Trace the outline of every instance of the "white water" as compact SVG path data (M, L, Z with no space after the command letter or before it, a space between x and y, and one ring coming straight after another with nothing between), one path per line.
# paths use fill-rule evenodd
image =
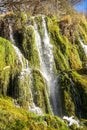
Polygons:
M50 86L51 92L50 96L51 94L51 103L53 107L52 107L54 114L59 116L62 117L62 109L61 98L60 87L58 82L59 80L59 74L52 83L51 88Z
M27 59L25 59L23 55L19 49L15 44L15 41L13 37L13 33L11 25L9 25L10 37L10 39L12 43L12 45L16 53L16 55L22 67L22 71L23 70L28 68L28 63ZM25 65L24 63L25 60Z
M36 22L34 25L35 30L36 42L38 52L39 56L41 69L42 73L47 81L48 84L50 84L51 79L52 81L53 67L53 59L52 48L52 44L51 46L48 34L46 27L46 23L44 19L44 17L42 17L42 25L44 33L43 40L41 39L38 29Z
M78 128L80 127L79 122L80 121L76 121L74 118L73 120L74 116L68 117L69 116L65 116L64 115L63 120L67 120L69 124L69 126L73 126L71 125L76 124Z
M29 109L30 112L41 115L44 115L41 109L41 108L35 106L34 102L31 107Z
M81 104L81 98L79 93L77 93L77 90L76 90L74 82L73 82L71 78L70 83L71 81L71 85L72 89L71 87L72 90L73 100L75 104L75 109L77 114L80 119L81 117L81 108L80 110L81 106L82 102Z
M83 48L86 55L87 57L87 45L85 45L83 41L80 39L80 44L81 42L82 48Z
M46 17L42 16L42 29L44 32L42 40L38 30L38 27L36 23L34 23L35 34L36 38L36 43L39 56L41 69L41 72L44 78L47 82L48 89L50 96L51 103L52 109L54 114L57 115L62 116L62 109L60 96L60 92L58 84L58 77L55 76L53 72L53 67L54 61L52 49L53 49L52 45L51 45L47 29L46 24L45 18Z
M53 61L54 63L53 52L52 51L53 47L50 42L49 36L47 31L46 22L43 16L42 19L42 24L44 31L44 36L43 40L44 48L44 55L45 59L44 60L46 61L44 61L46 65L49 75L51 75L52 77L53 71Z
M55 76L53 72L53 67L54 61L52 49L53 48L50 42L49 36L47 31L46 22L44 16L42 18L42 26L44 34L43 33L43 38L41 39L38 29L38 27L36 23L34 23L34 27L36 42L36 44L39 56L40 62L41 72L46 82L49 92L52 102L52 108L55 115L57 115L61 116L61 103L60 94L58 86L58 80L57 82L58 78L56 77L55 79ZM12 28L13 27L9 26L10 34L10 38L13 44L13 46L17 55L18 58L22 67L22 70L20 75L19 77L21 81L21 79L25 80L24 77L25 74L30 74L30 68L28 66L28 62L24 57L19 49L15 46L15 42L13 36ZM40 108L35 106L34 102L33 101L32 90L31 93L31 99L32 103L30 107L29 105L29 111L39 114L43 115L42 114L42 112ZM32 77L31 74L30 77Z
M30 77L30 79L29 79L30 81L30 85L32 85L31 80L30 80L32 78L31 74L31 70L28 65L28 60L24 58L23 54L21 52L17 46L15 45L15 41L13 37L13 32L11 24L9 24L9 29L10 39L12 43L12 45L16 53L18 60L18 62L19 60L22 67L22 70L19 76L18 77L21 81L22 79L22 82L26 80L25 77L26 75ZM33 101L33 98L31 89L29 90L31 97L30 102L31 100L31 106L29 103L29 111L40 115L44 115L43 114L42 110L38 107L37 107ZM18 107L20 106L18 104L14 104ZM25 92L26 94L26 89Z
M49 79L48 74L49 76L48 72L44 59L43 52L44 54L43 49L43 47L40 35L38 31L38 29L36 24L36 22L34 26L35 30L36 41L37 45L36 43L38 52L39 55L40 63L40 65L42 73L47 81L48 83Z

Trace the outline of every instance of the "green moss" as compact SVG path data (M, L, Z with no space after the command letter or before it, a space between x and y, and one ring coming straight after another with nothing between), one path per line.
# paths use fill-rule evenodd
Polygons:
M73 69L78 69L83 68L81 67L85 65L83 65L85 61L86 64L86 58L85 56L82 48L79 42L79 40L77 40L79 36L77 35L74 36L75 44L74 44L70 42L69 41L69 37L67 40L67 37L61 34L61 30L60 30L58 21L53 19L52 17L51 19L47 17L47 21L48 29L50 36L51 43L53 44L54 55L54 59L57 71L60 71L65 70L70 68ZM83 53L81 53L82 51ZM86 33L85 34L86 36ZM81 49L81 52L80 51Z
M78 23L78 27L77 30L78 28L78 33L76 34L74 39L75 41L75 43L70 45L69 50L69 60L71 68L75 69L79 69L83 67L86 67L87 59L83 48L82 47L81 42L80 44L80 40L81 38L84 42L85 45L86 43L87 38L86 35L86 28L85 30L86 27L83 27L83 25L84 23L84 26L86 26L85 23L86 24L84 19L84 21L82 20L81 22L81 19L79 25Z
M87 34L86 36L87 32L87 21L85 17L83 16L80 21L79 27L79 31L82 38L82 40L83 38L86 45L87 42Z
M39 60L38 54L36 46L35 35L34 30L32 26L27 26L29 27L24 28L23 37L23 41L22 45L25 56L29 61L29 66L36 68L39 68L40 65L38 64L40 63Z
M40 15L37 15L39 16L36 16L34 20L35 20L36 24L37 24L39 33L40 33L41 39L43 39L44 31L42 25L42 17L44 16Z
M12 77L14 77L17 69L15 65L16 63L16 57L15 52L10 42L2 38L0 38L0 83L1 87L0 91L1 89L0 93L4 93L2 94L7 95L7 91L9 87L10 79Z
M77 72L73 71L71 75L73 75L71 77L73 80L75 84L77 91L80 96L80 102L81 100L80 108L82 113L81 114L82 118L87 118L87 113L86 115L87 111L87 99L86 101L87 97L87 74L84 75L84 73L82 74L78 74Z
M51 43L54 45L59 49L60 49L60 50L64 55L65 56L66 56L68 52L68 48L69 44L68 46L69 42L68 40L65 36L61 35L58 21L57 20L56 18L55 21L52 17L52 19L48 18L47 19L48 30L50 35Z
M23 11L22 12L18 12L14 13L13 17L14 21L14 25L13 29L15 30L22 29L22 27L24 27L26 23L27 19L26 13ZM11 17L11 19L12 19L12 18Z
M55 17L51 17L51 18L46 17L45 19L47 24L47 29L49 33L50 39L50 41L53 46L53 50L54 60L56 68L57 74L61 71L66 71L60 73L60 81L59 81L62 92L62 97L64 113L65 114L69 116L75 115L74 116L80 117L79 114L80 113L82 118L87 118L87 73L86 66L85 65L85 69L84 68L84 63L86 65L87 61L87 59L79 41L79 36L77 35L75 39L75 43L73 44L71 43L67 37L61 34L61 30L60 30L58 21ZM42 25L42 17L41 15L33 17L35 18L31 20L32 19L26 19L26 17L25 13L21 13L16 16L14 16L15 20L14 20L16 24L15 24L13 29L15 40L17 44L26 58L28 59L30 68L33 68L32 75L32 88L33 98L36 105L42 109L44 113L48 113L52 114L52 113L49 100L49 96L46 84L46 82L44 79L42 74L39 69L40 69L40 63L37 49L34 29L32 25L34 25L34 19L36 23L42 40L43 42L43 37L44 31ZM12 94L9 96L11 96L17 99L17 101L20 105L26 109L28 109L29 106L31 102L30 82L29 79L30 79L29 74L24 74L24 79L19 76L19 71L20 73L21 65L16 64L16 58L14 50L10 42L4 39L0 38L0 91L3 95L7 95L8 91ZM38 116L30 114L21 109L17 109L11 105L10 100L11 99L7 99L1 98L0 111L1 116L0 121L0 125L1 129L5 129L7 130L14 129L12 130L21 129L28 130L26 129L39 130L43 129L50 130L65 130L69 129L65 125L59 118L48 115L46 116ZM87 41L87 35L86 37L87 29L86 21L82 20L81 22L80 20L79 30L81 38L84 39L85 45ZM78 72L74 71L68 71L68 69L74 69L79 71ZM77 128L73 125L71 129L75 129ZM77 69L79 69L83 68L85 70L79 70ZM9 109L11 110L9 113Z
M71 45L70 49L69 50L69 59L70 67L73 69L78 69L82 68L82 63L80 59L80 57L78 53L77 49L75 45Z
M61 73L60 79L59 83L60 81L60 84L62 92L63 101L65 112L65 114L68 114L69 116L73 115L78 117L82 116L80 117L85 118L87 117L86 113L87 107L87 99L86 101L87 97L87 75L84 76L84 72L83 74L79 74L75 71L69 71Z
M64 111L65 114L69 116L74 115L75 115L75 107L72 97L71 93L72 85L69 77L66 73L62 73L60 77L60 78L59 82L61 87L60 87L62 92L63 104L65 110Z
M62 71L66 69L68 69L67 60L67 58L66 60L60 50L55 47L54 46L53 52L54 50L54 59L57 71L57 72Z
M57 117L51 116L49 115L39 116L29 113L23 109L19 108L21 109L15 107L14 104L13 104L11 99L7 97L4 97L0 96L0 129L3 130L21 130L19 129L24 130L43 130L41 129L46 130L56 130L60 129L61 130L69 130L69 129L66 124Z
M43 77L39 70L34 70L33 73L33 89L34 101L38 107L39 105L40 109L41 107L43 111L47 113L51 113L50 103L49 102L47 88L45 81L43 78Z
M1 70L5 69L3 68L9 65L12 65L10 66L14 65L15 59L15 53L13 47L12 47L10 42L2 38L0 38L0 70Z
M53 117L48 115L48 116L45 117L45 121L47 122L47 125L52 127L53 128L63 130L68 130L68 128L67 128L65 124L64 126L64 122L61 122L60 118L56 117L56 115L53 119Z
M54 59L57 71L59 71L64 70L69 68L67 59L68 53L68 43L69 45L67 38L61 35L59 31L59 28L57 20L52 19L54 20L52 20L48 18L47 17L47 22L49 34L50 36L50 40L53 46L53 49Z
M30 75L28 73L24 73L22 76L21 73L14 79L14 86L12 92L13 90L13 97L16 99L18 104L22 107L28 110L29 108L29 106L31 102L31 97L30 82Z
M82 65L83 69L85 66L86 68L87 58L83 49L78 39L76 42L76 46L80 59L82 63Z
M22 24L26 23L27 19L27 16L25 12L22 12L19 14L21 19Z

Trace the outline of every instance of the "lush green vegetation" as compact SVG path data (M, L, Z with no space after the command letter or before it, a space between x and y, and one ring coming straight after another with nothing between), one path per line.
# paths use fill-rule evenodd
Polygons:
M82 73L80 74L75 71L64 71L66 72L62 72L60 76L60 80L59 80L63 96L63 102L65 109L65 114L68 114L69 116L72 115L76 116L80 118L80 116L83 118L87 118L86 112L87 110L86 100L83 100L87 98L87 75L84 76L84 72L82 75Z
M42 15L37 15L34 20L35 20L36 23L38 27L38 30L40 34L42 41L43 39L43 33L44 35L42 24Z
M82 52L83 50L81 47L81 46L78 40L76 42L75 40L76 44L74 43L74 45L71 41L70 43L69 36L63 36L66 34L62 35L61 32L62 31L60 27L59 29L59 23L63 22L62 21L58 22L56 18L52 17L54 18L49 19L51 18L47 18L48 29L50 37L51 42L53 45L54 59L57 71L62 71L68 69L78 69L82 68L82 63L83 59L84 59L86 62L85 53L83 58L82 61L80 57L81 57L81 53L80 50L82 49ZM65 24L66 27L66 25L66 19L64 19L63 24ZM71 26L69 25L67 25L67 26ZM77 40L77 35L76 38Z
M68 42L66 38L59 33L59 30L58 23L57 19L53 18L52 19L48 18L47 17L47 22L49 34L50 36L50 40L53 46L54 62L55 60L56 69L57 71L61 71L69 68L67 61L68 62L67 60L68 48L69 47L65 44L69 44L66 42Z
M13 103L12 101L13 100L8 97L4 97L0 96L0 129L3 130L21 130L19 129L24 130L42 130L40 129L47 130L69 130L69 129L66 124L57 117L54 117L50 115L46 115L42 116L35 115L31 113L29 113L23 109L21 108L16 108Z
M13 96L16 100L19 105L24 108L28 110L29 109L29 105L32 103L31 98L31 94L30 81L30 77L29 73L24 73L23 76L21 74L20 72L19 76L18 74L14 80L13 95Z
M47 93L50 93L46 90L48 89L46 83L46 82L43 78L43 76L39 70L33 70L33 92L32 90L34 97L34 101L38 107L39 105L40 109L41 107L42 109L45 113L49 113L52 114L52 112L49 100L49 94Z
M35 37L34 29L30 24L30 26L25 28L23 34L23 43L22 44L25 56L29 61L29 65L33 68L39 68L39 63L38 52L37 51Z
M43 42L43 37L42 16L38 15L32 18L30 15L26 18L24 11L20 14L14 15L10 17L14 21L12 26L13 30L13 35L15 39L16 44L20 49L24 56L29 62L29 66L31 69L31 73L24 73L22 78L20 72L22 68L17 58L14 50L10 42L6 39L0 38L0 93L5 96L7 95L15 98L18 104L25 109L20 108L16 108L12 102L12 99L5 97L0 96L0 129L3 130L21 130L19 129L26 130L42 130L40 129L49 130L69 130L69 128L57 117L52 116L52 112L50 103L49 98L49 92L47 86L46 81L42 74L40 70L40 62L37 49L34 28L34 22L36 22L42 40ZM74 115L76 118L80 118L85 126L81 129L86 129L87 125L87 82L87 58L78 38L81 37L85 44L87 44L87 22L85 18L81 19L81 16L79 19L79 23L75 23L75 27L72 18L67 17L59 21L59 19L51 15L52 16L46 16L45 18L47 26L47 29L49 33L50 41L53 47L54 65L54 73L61 75L58 80L59 85L62 93L62 105L64 112L64 114L70 116ZM29 113L25 110L29 110L29 105L31 105L31 91L33 98L35 104L42 109L44 113L51 115L40 116ZM78 130L80 129L73 125L71 128L73 130ZM3 20L7 19L7 15ZM76 29L78 29L78 34L76 30Z
M15 76L19 71L21 69L18 70L15 65L16 63L16 57L15 52L10 42L2 38L0 38L0 93L4 94L2 95L7 95L7 94L9 90L10 78L12 81L13 76L14 78Z

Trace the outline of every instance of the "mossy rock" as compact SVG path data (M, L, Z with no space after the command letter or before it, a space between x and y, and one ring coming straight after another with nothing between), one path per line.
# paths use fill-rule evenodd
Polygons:
M82 62L81 62L79 54L75 45L71 45L71 47L69 49L69 60L70 68L73 69L81 69L82 67Z
M80 19L79 30L78 28L81 38L85 39L84 40L85 44L87 43L87 34L86 36L87 32L87 21L85 17L86 16L82 16Z
M86 104L87 99L86 101L87 97L87 78L86 74L84 77L84 74L80 74L75 71L68 71L61 73L60 79L59 83L60 81L60 86L62 91L63 97L63 102L65 109L64 107L65 111L65 114L68 114L69 116L73 115L78 117L81 118L87 118L86 112L87 108L87 102Z
M75 43L77 44L75 45L77 49L79 56L80 59L82 63L82 67L85 68L87 63L87 58L83 48L82 47L80 42L78 38L77 38Z
M65 111L63 111L65 115L72 116L70 115L75 115L75 106L72 99L71 90L72 88L70 79L66 73L63 73L60 75L59 82L62 93L62 98L63 102L62 100L63 104L62 102L64 110Z
M33 26L29 25L31 26L24 28L23 33L23 39L22 46L25 57L27 58L29 62L29 66L33 68L39 68L40 66L39 58L37 50L36 45L35 35Z
M87 100L86 100L87 99L87 74L83 73L83 74L78 74L78 73L76 73L75 71L72 73L72 78L74 81L75 82L75 86L76 86L77 91L80 96L80 97L79 97L80 99L79 100L82 103L80 104L81 116L82 118L87 118L87 114L86 113L87 113ZM85 74L85 75L84 75Z
M56 68L58 72L69 68L67 60L68 52L68 46L69 42L68 42L67 38L61 35L60 32L57 20L52 19L48 18L47 19L47 27L49 32L50 40L50 41L53 46L53 51L54 59L56 67Z
M43 76L39 70L33 70L33 74L32 72L33 76L33 91L32 91L34 96L34 100L35 104L41 108L42 108L43 111L47 113L52 113L49 100L49 95L47 91L47 88L45 78L44 80Z
M47 21L47 27L49 32L50 40L53 45L54 59L57 70L58 71L60 71L71 68L72 69L80 69L86 65L83 65L87 63L87 59L84 52L83 48L82 48L80 43L79 40L79 34L76 33L74 37L74 43L70 42L68 37L63 35L62 33L61 35L61 29L59 27L59 23L57 19L55 20L52 18L47 17L46 19ZM76 25L78 30L79 30L80 36L84 39L84 43L85 42L87 38L85 37L86 36L86 32L85 30L87 29L83 29L82 31L81 27L82 29L82 25L78 25L80 24ZM85 35L84 38L83 35ZM84 22L83 24L85 24Z
M44 20L41 18L45 16L41 15L37 15L34 19L38 27L38 30L42 40L43 38L44 32L42 24L42 20Z
M30 74L25 72L20 72L22 73L18 73L20 74L16 76L14 80L14 86L12 92L13 90L13 95L12 96L17 102L20 106L28 110L29 109L29 105L32 103L31 99L31 95L30 80Z
M40 116L34 115L36 114L29 113L25 110L21 108L16 108L16 106L14 106L14 105L11 98L7 97L0 96L0 129L3 130L3 129L6 130L21 130L19 129L24 130L42 130L40 129L47 130L59 130L57 129L64 130L69 130L69 129L65 123L59 118L54 116L48 115ZM9 110L10 108L10 112Z
M7 92L9 88L10 80L14 79L13 78L16 74L18 70L15 65L16 65L16 55L14 49L9 41L2 38L0 38L0 81L1 89L0 87L1 92L0 93L4 93L2 94L7 95Z

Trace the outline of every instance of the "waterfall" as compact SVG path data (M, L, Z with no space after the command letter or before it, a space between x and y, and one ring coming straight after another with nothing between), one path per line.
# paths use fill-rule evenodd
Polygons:
M50 76L53 72L53 61L54 63L52 48L53 50L53 47L50 42L50 40L48 34L46 24L46 22L43 16L42 19L42 24L44 31L44 36L43 40L44 48L44 55L45 59L44 60L47 67L47 69Z
M34 26L32 26L34 30L35 34L36 44L37 49L40 61L40 66L41 70L40 70L46 83L48 91L49 97L49 101L52 107L53 112L55 115L62 116L62 111L61 102L60 91L58 83L58 76L57 78L53 71L54 60L53 53L52 51L53 47L50 42L50 41L47 29L45 18L46 17L42 16L42 25L43 35L41 39L41 37L38 29L38 25L36 23L34 18L33 17L34 21ZM25 80L25 76L26 74L31 78L29 78L31 86L32 86L32 74L30 74L31 70L28 66L28 62L27 59L25 59L21 52L17 47L15 44L15 41L13 37L13 33L11 25L9 25L10 34L10 38L13 44L13 46L14 48L19 61L22 67L22 70L19 76L19 79L24 81ZM29 111L36 113L42 114L42 111L40 111L40 108L35 106L35 102L34 104L33 99L32 91L30 89L31 93L31 97L32 103L30 107L29 105Z
M81 113L82 115L81 110L81 98L79 93L75 87L75 85L73 81L71 80L73 79L70 79L71 85L71 92L72 96L75 106L75 110L79 118L81 118Z
M87 44L86 46L82 40L81 38L80 41L80 42L84 51L87 57Z
M13 32L11 24L9 24L9 29L10 39L12 43L12 45L16 53L18 59L22 67L22 70L19 76L18 77L19 80L25 83L26 77L25 79L26 76L29 77L30 83L29 85L29 81L27 81L27 83L29 86L32 86L32 79L31 68L29 68L28 64L28 60L26 59L25 58L19 49L15 44L15 41L13 37ZM29 99L31 102L31 104L29 104L29 111L40 115L44 115L43 114L42 110L38 107L37 107L33 101L33 97L31 89L31 87L29 89L29 93L31 96L31 98ZM26 95L26 89L24 90L25 92ZM15 105L17 104L17 106L18 106L17 102ZM24 96L23 94L22 96Z
M42 73L47 81L48 84L50 84L51 79L52 81L53 67L53 59L52 48L52 44L51 46L48 34L46 27L46 23L44 19L44 17L42 17L42 26L44 33L43 39L41 39L38 29L38 27L36 23L34 23L35 34L36 38L36 44L39 56L41 69Z
M10 38L10 39L12 43L12 45L16 53L16 55L22 67L22 71L26 70L25 71L28 69L28 60L24 58L23 54L21 52L17 46L15 45L15 41L13 37L13 31L11 25L12 24L9 24Z
M42 24L43 36L41 40L41 37L39 33L38 26L35 21L34 19L34 28L36 39L36 44L39 56L40 62L41 72L43 76L43 78L47 81L47 85L50 97L50 101L52 108L54 114L60 116L62 116L62 109L61 105L60 92L58 84L58 77L56 77L53 71L53 66L54 62L53 51L52 53L53 46L51 45L47 29L46 24L45 18L46 17L42 16Z
M54 80L52 83L51 88L50 86L51 92L51 103L53 107L52 107L54 114L59 116L62 117L63 116L62 113L63 115L62 110L61 96L59 81L59 79L60 75L58 75Z

